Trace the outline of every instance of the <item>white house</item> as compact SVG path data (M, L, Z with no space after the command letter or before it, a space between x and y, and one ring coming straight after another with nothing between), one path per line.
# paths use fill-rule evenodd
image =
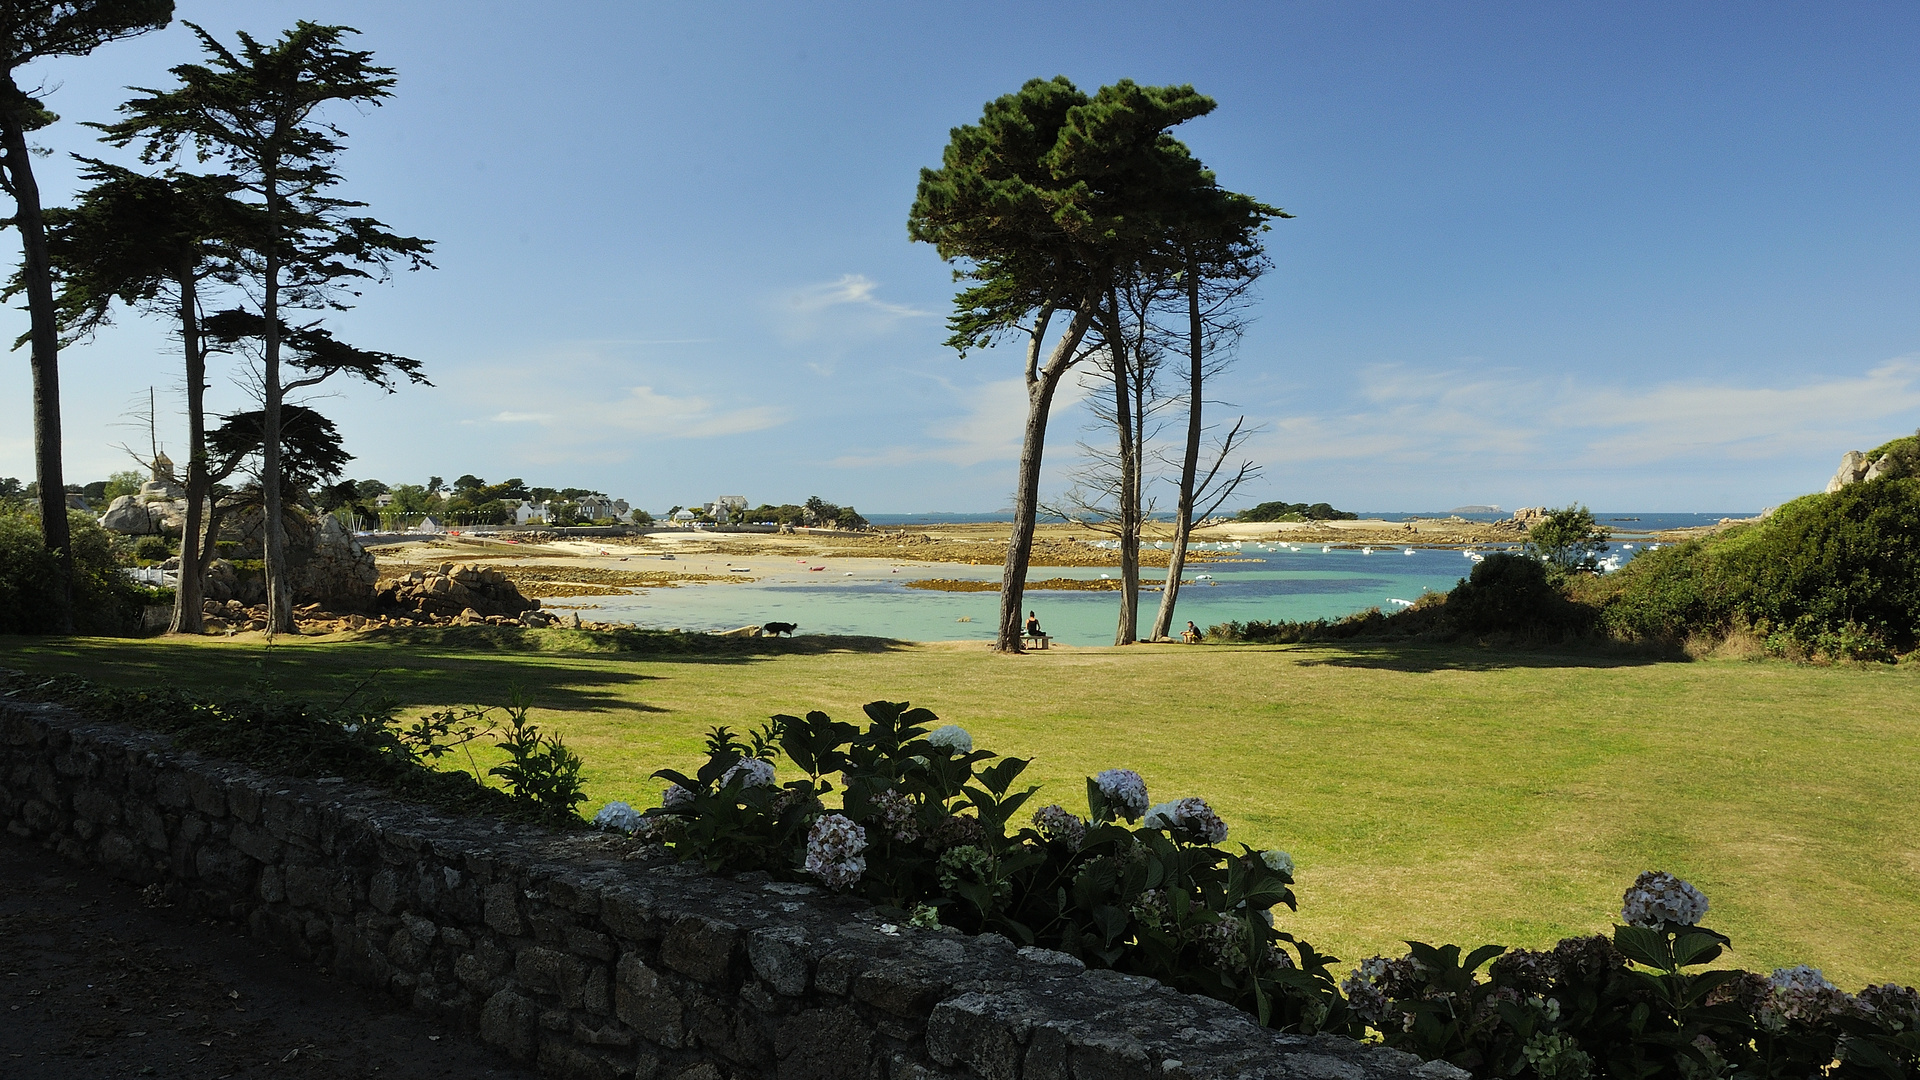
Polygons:
M384 493L374 497L373 504L376 508L383 509L390 507L394 500L394 496L390 493Z
M543 521L547 520L549 511L547 501L535 503L523 499L515 509L515 524L523 526L535 519Z

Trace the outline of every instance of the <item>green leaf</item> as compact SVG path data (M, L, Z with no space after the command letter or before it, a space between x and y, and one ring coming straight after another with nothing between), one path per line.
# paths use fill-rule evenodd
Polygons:
M1709 963L1722 954L1724 941L1717 934L1693 932L1681 934L1672 944L1674 961L1679 968Z
M1674 965L1668 951L1665 935L1660 932L1645 928L1628 926L1615 926L1614 946L1622 955L1635 962L1665 971L1674 970Z

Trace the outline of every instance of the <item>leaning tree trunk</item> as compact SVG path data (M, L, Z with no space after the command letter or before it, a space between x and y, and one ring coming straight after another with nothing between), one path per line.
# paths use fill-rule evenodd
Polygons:
M199 635L203 632L203 563L200 531L210 525L203 520L203 502L212 495L204 428L205 359L197 317L197 294L191 270L179 274L179 314L185 357L187 406L189 429L189 456L185 486L187 503L180 547L174 611L168 632Z
M1117 297L1110 291L1104 319L1115 390L1115 423L1119 453L1118 527L1122 591L1114 645L1130 645L1137 641L1139 574L1140 507L1137 499L1139 463L1136 459L1135 425L1128 348L1118 314Z
M1068 328L1055 347L1045 367L1036 370L1037 356L1046 322L1042 319L1030 343L1026 382L1029 400L1013 504L1014 520L1004 570L995 652L1022 653L1024 586L1031 555L1038 502L1038 490L1047 424L1052 400L1064 373L1073 365L1079 345L1090 322L1089 304L1074 313Z
M0 90L7 100L0 104L0 142L4 143L4 167L17 210L12 224L20 231L23 247L22 277L26 288L30 318L34 443L43 543L56 562L52 592L54 605L50 620L55 633L68 634L74 631L73 565L63 470L58 355L58 332L47 243L37 183L32 172L22 110L25 99L9 78Z
M1165 585L1153 630L1153 640L1169 638L1192 527L1200 444L1202 436L1203 332L1199 295L1199 278L1190 262L1186 276L1189 321L1189 413L1186 442L1180 478L1175 527Z

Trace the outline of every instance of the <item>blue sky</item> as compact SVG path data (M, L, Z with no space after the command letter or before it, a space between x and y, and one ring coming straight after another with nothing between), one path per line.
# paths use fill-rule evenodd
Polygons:
M388 395L343 385L311 403L337 420L356 456L348 475L403 483L462 474L599 488L654 510L728 493L776 503L818 495L874 512L989 511L1008 504L1023 400L1010 350L956 357L940 343L954 285L931 248L906 242L904 221L920 166L937 164L948 130L1030 77L1065 74L1089 91L1115 79L1193 84L1221 107L1177 131L1224 182L1297 214L1269 234L1273 260L1234 370L1220 380L1210 415L1260 425L1251 454L1266 469L1244 500L1281 499L1376 510L1584 503L1603 509L1749 511L1821 487L1846 449L1869 447L1920 426L1920 12L1913 4L1030 4L396 3L181 0L178 13L229 39L237 28L271 36L299 17L350 24L402 80L386 107L336 118L350 131L349 191L397 229L436 240L438 270L401 276L329 323L355 343L421 358L436 385ZM87 482L128 463L115 444L145 441L123 414L151 383L163 393L162 439L179 446L178 361L161 323L131 315L62 357L69 481ZM43 133L42 188L54 204L73 192L66 151L102 152L78 121L107 119L127 84L157 86L196 49L180 27L28 70L64 122ZM22 352L0 367L0 475L32 476L28 369ZM1063 487L1088 419L1070 403L1052 426L1047 489ZM216 407L242 406L241 372L215 375ZM24 313L5 311L0 333L24 329Z

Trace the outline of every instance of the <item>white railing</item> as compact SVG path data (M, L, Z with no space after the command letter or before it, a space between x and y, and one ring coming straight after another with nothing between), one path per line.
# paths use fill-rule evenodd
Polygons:
M124 573L133 580L141 584L154 587L171 587L177 585L179 572L158 567L135 567L123 569Z

